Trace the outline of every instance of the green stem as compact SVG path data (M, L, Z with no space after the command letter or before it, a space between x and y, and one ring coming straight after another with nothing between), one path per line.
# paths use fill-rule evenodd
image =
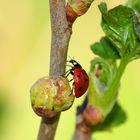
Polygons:
M127 64L128 64L129 56L124 56L126 57L122 58L119 66L115 74L112 82L108 89L104 94L104 96L102 96L101 102L103 109L104 107L105 113L106 115L109 111L110 113L110 108L111 110L116 100L116 97L118 93L118 89L120 82L121 78L123 74Z

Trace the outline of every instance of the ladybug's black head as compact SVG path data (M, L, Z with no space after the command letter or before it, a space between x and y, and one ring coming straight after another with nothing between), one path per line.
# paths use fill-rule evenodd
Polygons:
M72 59L69 61L67 62L69 62L76 68L81 68L82 67L76 60Z

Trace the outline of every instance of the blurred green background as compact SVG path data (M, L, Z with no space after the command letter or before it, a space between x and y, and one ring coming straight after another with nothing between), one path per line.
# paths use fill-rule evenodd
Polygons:
M5 0L0 2L0 140L34 140L36 139L40 122L40 118L35 115L31 108L30 101L29 90L33 82L37 80L40 77L47 75L49 70L50 46L51 35L50 28L49 9L48 0ZM140 59L129 64L123 76L119 99L121 105L126 110L128 119L125 124L115 128L110 132L98 132L93 135L96 140L112 140L125 139L129 140L136 139L140 139L140 90L139 82L140 84ZM68 55L77 59L88 72L89 69L90 61L94 56L90 50L89 45L96 41L98 41L103 34L100 24L100 14L97 5L102 1L96 0L92 5L88 12L83 16L77 19L73 27L73 34L70 41L69 50ZM81 103L84 98L85 97L75 100L73 107L69 110L63 113L62 113L55 140L70 140L74 131L75 123L75 109L77 105ZM111 8L119 4L124 4L126 0L120 0L114 1L106 0L109 8Z

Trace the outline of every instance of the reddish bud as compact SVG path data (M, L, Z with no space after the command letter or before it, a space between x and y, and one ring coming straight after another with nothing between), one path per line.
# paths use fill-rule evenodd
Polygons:
M70 28L71 27L73 22L75 21L78 16L74 10L72 8L70 4L67 4L66 7L67 15L67 19L69 23Z
M66 6L66 9L67 19L69 23L70 28L71 27L73 23L76 19L77 17L81 16L87 12L90 6L93 1L91 0L92 1L86 0L69 0Z
M103 122L104 118L102 113L100 109L98 108L96 108L92 106L88 106L84 111L83 113L83 117L86 123L92 126L94 126L102 122Z

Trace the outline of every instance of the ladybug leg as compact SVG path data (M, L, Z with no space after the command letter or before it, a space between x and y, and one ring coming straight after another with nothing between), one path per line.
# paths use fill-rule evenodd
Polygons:
M69 80L69 82L73 81L75 79L71 78L73 79Z
M66 71L64 75L66 76L64 77L68 77L70 73L71 74L73 75L73 70L75 69L72 68L70 69L67 71Z
M72 89L70 95L74 94L73 93L74 86L72 86Z
M64 75L65 77L69 77L68 76L70 73L71 69L67 71L66 71Z
M64 75L66 76L64 77L68 77L71 72L69 71L71 70L67 71Z
M69 74L74 75L74 72L72 71L69 72L71 73Z
M74 86L75 82L73 82L72 87L72 92L73 94Z
M73 82L73 88L75 83L76 82Z

